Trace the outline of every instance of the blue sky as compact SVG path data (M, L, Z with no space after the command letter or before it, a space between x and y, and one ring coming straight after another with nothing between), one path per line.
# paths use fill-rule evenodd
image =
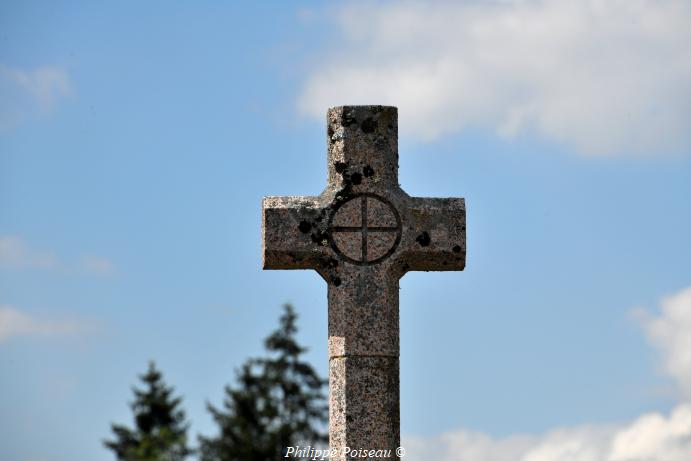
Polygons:
M326 375L326 286L315 272L260 270L260 202L263 195L317 195L325 185L325 112L330 105L367 103L399 106L400 182L409 195L464 196L468 207L468 261L461 273L410 273L401 280L401 407L403 442L410 446L410 459L461 459L466 452L481 460L587 460L684 459L691 451L691 244L691 58L687 49L691 9L686 2L559 2L368 3L260 2L1 3L0 15L0 458L10 461L112 460L100 441L109 436L109 422L131 423L128 405L137 376L154 359L183 398L194 436L215 430L204 402L220 403L223 389L245 358L261 353L262 339L274 328L283 302L293 302L300 315L300 340L310 348L309 359Z

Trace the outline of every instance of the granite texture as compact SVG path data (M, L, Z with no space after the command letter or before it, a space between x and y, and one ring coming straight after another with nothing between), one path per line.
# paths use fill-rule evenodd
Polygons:
M399 445L399 279L408 271L464 270L466 253L465 204L463 198L418 198L408 196L398 185L397 113L395 107L377 106L343 106L329 109L327 116L328 172L327 186L318 197L265 197L262 206L263 268L268 269L315 269L328 284L328 347L330 362L330 448L396 449Z

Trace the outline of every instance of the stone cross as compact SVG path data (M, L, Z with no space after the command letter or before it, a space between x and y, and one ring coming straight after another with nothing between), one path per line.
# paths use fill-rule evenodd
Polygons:
M399 390L399 279L408 271L462 270L465 266L466 244L465 202L463 198L427 198L409 197L400 187L398 181L397 108L384 106L343 106L329 109L327 116L328 128L328 179L326 189L318 196L301 196L265 197L262 206L263 269L315 269L328 284L329 423L329 441L334 460L355 459L354 450L391 450L391 456L376 454L366 459L397 459L396 450L400 443Z

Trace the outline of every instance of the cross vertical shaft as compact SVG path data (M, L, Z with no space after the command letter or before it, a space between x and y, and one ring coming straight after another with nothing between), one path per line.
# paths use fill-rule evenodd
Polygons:
M387 204L373 199L374 195L356 197L348 203L354 203L351 211L346 204L338 208L334 218L361 225L359 239L334 238L339 250L356 261L342 265L340 285L330 284L328 291L329 315L329 431L330 447L337 461L349 459L345 454L346 447L352 450L395 450L400 444L399 387L399 338L398 277L392 273L390 264L371 264L382 252L393 236L382 233L379 240L368 228L378 219L391 226L396 225ZM366 192L383 198L398 187L397 113L391 108L343 107L330 110L328 114L328 153L329 183L341 188L336 195L345 196ZM358 242L360 257L356 258Z
M348 270L340 286L329 285L328 295L329 305L329 414L330 418L329 431L331 449L340 452L346 447L353 449L394 449L400 445L399 392L399 328L398 305L398 277L388 277L376 267L359 266ZM350 459L345 457L335 459Z
M400 444L399 383L399 279L409 270L462 270L465 265L465 201L459 198L430 199L409 197L398 184L397 108L378 106L342 106L328 110L328 180L326 189L318 197L265 197L263 204L263 262L266 269L316 269L328 284L329 420L329 438L333 461L357 459L358 454L346 450L386 450L368 459L397 459L396 450Z

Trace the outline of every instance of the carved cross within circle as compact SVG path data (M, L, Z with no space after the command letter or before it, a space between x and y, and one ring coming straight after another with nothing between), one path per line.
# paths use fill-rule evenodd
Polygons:
M389 257L395 250L401 240L402 228L399 214L391 202L380 196L370 193L363 193L352 196L336 206L330 218L329 227L331 238L331 245L334 251L347 261L357 265L374 265Z

